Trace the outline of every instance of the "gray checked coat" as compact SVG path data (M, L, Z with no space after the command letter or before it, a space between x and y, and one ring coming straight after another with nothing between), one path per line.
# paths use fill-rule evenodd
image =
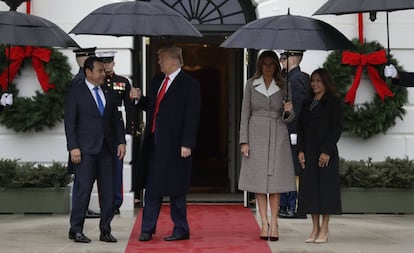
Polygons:
M242 105L240 128L240 144L246 143L249 144L249 157L243 156L239 180L239 189L255 193L280 193L296 190L295 181L295 177L292 158L288 131L286 123L290 122L296 117L293 110L288 117L283 117L283 100L286 95L286 88L280 89L276 84L274 80L267 90L262 77L257 79L249 79L246 84Z

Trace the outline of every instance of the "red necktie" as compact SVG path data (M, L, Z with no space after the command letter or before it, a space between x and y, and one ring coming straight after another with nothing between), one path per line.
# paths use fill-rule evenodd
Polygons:
M152 122L151 132L154 133L155 131L156 120L157 114L159 110L159 105L165 94L166 89L168 84L169 78L170 77L166 76L161 88L157 96L156 102L155 105L153 117Z

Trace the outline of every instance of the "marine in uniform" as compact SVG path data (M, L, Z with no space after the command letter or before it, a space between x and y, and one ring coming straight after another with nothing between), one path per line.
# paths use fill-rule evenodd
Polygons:
M129 96L131 88L131 85L128 79L122 76L115 74L114 69L115 64L114 59L116 51L100 51L95 53L103 62L106 75L105 81L102 87L104 90L109 89L114 90L116 102L120 111L124 108L125 109L126 119L125 125L127 142L132 139L131 137L137 135L138 127L138 114L137 110ZM123 182L122 178L123 172L123 160L119 160L114 153L114 166L115 164L114 173L114 190L115 194L114 198L115 204L115 214L119 214L123 199Z
M73 52L75 53L76 61L79 67L79 71L78 72L73 78L71 81L70 85L72 85L76 83L83 82L85 78L84 67L84 63L87 58L91 56L95 56L95 53L96 47L92 47L90 48L82 48L74 49Z
M295 174L298 180L302 172L297 157L296 137L297 133L296 125L300 113L303 100L310 94L310 78L308 74L302 71L299 65L301 63L303 55L303 51L293 50L287 50L282 53L280 58L283 66L283 75L288 81L292 96L293 109L296 116L294 121L288 123L288 130L290 137L292 156L295 170ZM279 216L281 218L299 218L296 214L297 191L291 191L293 192L281 193L280 203ZM306 217L299 217L304 218Z
M392 78L392 84L399 85L407 87L414 87L414 72L398 71L397 70L393 64L390 64L384 67L384 76L387 78Z

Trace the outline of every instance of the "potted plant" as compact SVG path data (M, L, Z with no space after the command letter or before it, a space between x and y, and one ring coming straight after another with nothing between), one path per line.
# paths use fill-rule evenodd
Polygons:
M342 207L344 213L414 213L414 164L413 160L387 157L384 161L377 162L373 162L371 158L365 161L347 161L341 158L339 171L340 171Z
M65 165L60 163L54 162L49 166L32 163L19 163L17 159L13 160L9 159L0 159L0 204L0 213L68 213L70 208L70 187L67 185L72 181Z

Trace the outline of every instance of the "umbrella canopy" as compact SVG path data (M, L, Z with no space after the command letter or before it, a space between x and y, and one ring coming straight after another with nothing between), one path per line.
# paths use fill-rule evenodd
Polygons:
M381 11L386 11L387 36L388 60L390 57L389 26L389 22L388 13L392 11L414 9L414 0L329 0L316 11L313 15L333 14L337 15L367 12L371 13L370 17L373 22L376 18L376 12Z
M285 15L275 16L258 19L247 24L240 28L221 44L221 47L232 48L272 49L308 50L320 50L349 49L354 48L353 44L340 32L332 26L322 21L308 17L293 15Z
M414 0L329 0L316 11L313 15L332 14L336 14L336 15L356 13L360 12L383 11L393 11L409 9L414 9Z
M76 34L108 35L117 36L131 36L135 35L148 36L180 36L203 37L200 33L186 18L176 11L166 6L155 2L143 1L136 1L132 2L122 2L105 5L93 11L77 24L70 32Z
M8 45L29 46L60 47L79 47L79 45L65 32L55 24L43 18L33 15L17 12L16 9L18 5L12 5L16 1L9 0L5 2L11 5L11 11L0 11L0 43ZM19 5L22 1L17 0Z

